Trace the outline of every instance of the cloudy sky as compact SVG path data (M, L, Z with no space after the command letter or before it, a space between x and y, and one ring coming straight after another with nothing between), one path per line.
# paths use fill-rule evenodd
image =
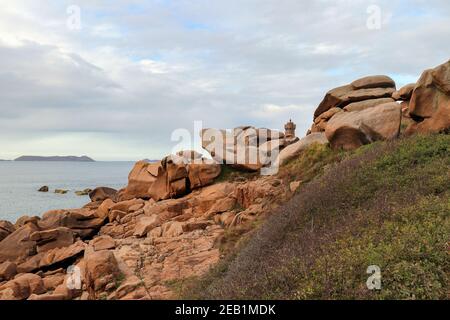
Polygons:
M280 129L290 117L298 124L298 135L303 135L311 124L313 111L327 90L362 76L373 74L386 74L394 78L399 86L416 81L423 70L441 64L450 58L450 0L370 0L307 1L299 0L111 0L0 0L0 158L9 159L25 154L40 155L88 155L98 160L134 160L144 158L158 158L170 152L176 143L170 140L172 132L180 127L194 132L194 121L202 120L204 127L230 128L245 124Z

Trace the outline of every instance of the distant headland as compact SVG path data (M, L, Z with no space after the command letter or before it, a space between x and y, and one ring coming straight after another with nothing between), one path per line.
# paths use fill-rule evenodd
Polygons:
M57 161L78 162L95 162L95 160L87 156L80 156L82 157L74 156L22 156L13 160L16 161Z

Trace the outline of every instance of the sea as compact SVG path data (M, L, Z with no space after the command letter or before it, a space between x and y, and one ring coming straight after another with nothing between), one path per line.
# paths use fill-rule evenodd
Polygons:
M128 175L135 162L68 162L26 161L22 162L10 161L0 161L0 220L7 220L14 223L18 218L24 215L33 216L40 216L47 210L79 208L90 202L89 196L77 196L74 191L80 191L88 188L93 189L99 186L105 186L119 189L127 185ZM62 189L69 190L67 194L55 194L54 189ZM43 186L49 186L49 192L45 193L36 191Z

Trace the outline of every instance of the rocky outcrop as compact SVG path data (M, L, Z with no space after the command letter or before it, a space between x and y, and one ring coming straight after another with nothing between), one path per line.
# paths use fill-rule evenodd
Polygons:
M228 165L236 169L244 171L257 171L264 167L270 167L274 162L280 150L299 139L290 135L285 138L285 134L279 131L262 128L257 128L249 126L241 126L230 131L218 129L205 129L200 133L202 141L202 147L209 152L213 159L218 163Z
M310 130L308 130L307 135L311 133L325 132L329 121L337 114L343 112L348 112L361 111L391 102L396 101L391 97L395 92L395 82L390 78L386 76L368 76L354 81L350 84L330 90L319 105L314 114L314 122Z
M338 113L328 123L325 133L328 140L332 148L337 149L351 150L372 142L379 140L391 140L398 137L400 131L401 117L401 106L395 102L381 105L360 111Z
M158 201L182 196L197 188L203 187L212 183L214 179L220 175L221 167L212 161L205 159L199 154L192 151L182 151L175 155L171 155L156 163L139 162L135 165L130 174L128 186L120 192L119 199L121 201L134 198L151 199Z
M319 105L314 114L314 120L323 113L333 108L343 108L351 103L382 98L390 98L395 91L395 82L390 78L386 76L371 76L356 80L350 84L333 89L328 92L321 103Z
M433 69L424 72L416 84L412 93L411 99L409 103L409 114L414 121L406 130L406 134L440 132L450 132L450 60L445 63Z

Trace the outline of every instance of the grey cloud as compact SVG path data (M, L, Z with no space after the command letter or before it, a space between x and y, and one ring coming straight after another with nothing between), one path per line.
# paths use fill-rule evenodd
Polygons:
M166 2L117 0L113 5L107 0L77 1L82 10L82 30L73 33L64 27L68 2L53 3L18 0L17 5L28 13L16 17L8 12L0 14L6 23L20 22L20 46L1 45L4 34L0 33L0 135L13 135L20 143L24 131L36 137L67 134L88 134L100 157L110 158L112 153L98 141L108 141L119 149L127 150L131 157L159 157L171 150L170 134L174 129L182 127L192 130L193 120L202 120L206 126L230 128L244 123L280 129L289 117L297 122L299 134L303 134L311 122L312 112L328 89L369 74L386 74L399 77L417 78L423 70L441 63L449 58L450 44L446 39L450 38L449 1L345 1L307 1L287 0L282 2L270 0L186 1ZM380 30L367 30L367 7L376 2L387 20ZM121 36L101 36L111 28Z

